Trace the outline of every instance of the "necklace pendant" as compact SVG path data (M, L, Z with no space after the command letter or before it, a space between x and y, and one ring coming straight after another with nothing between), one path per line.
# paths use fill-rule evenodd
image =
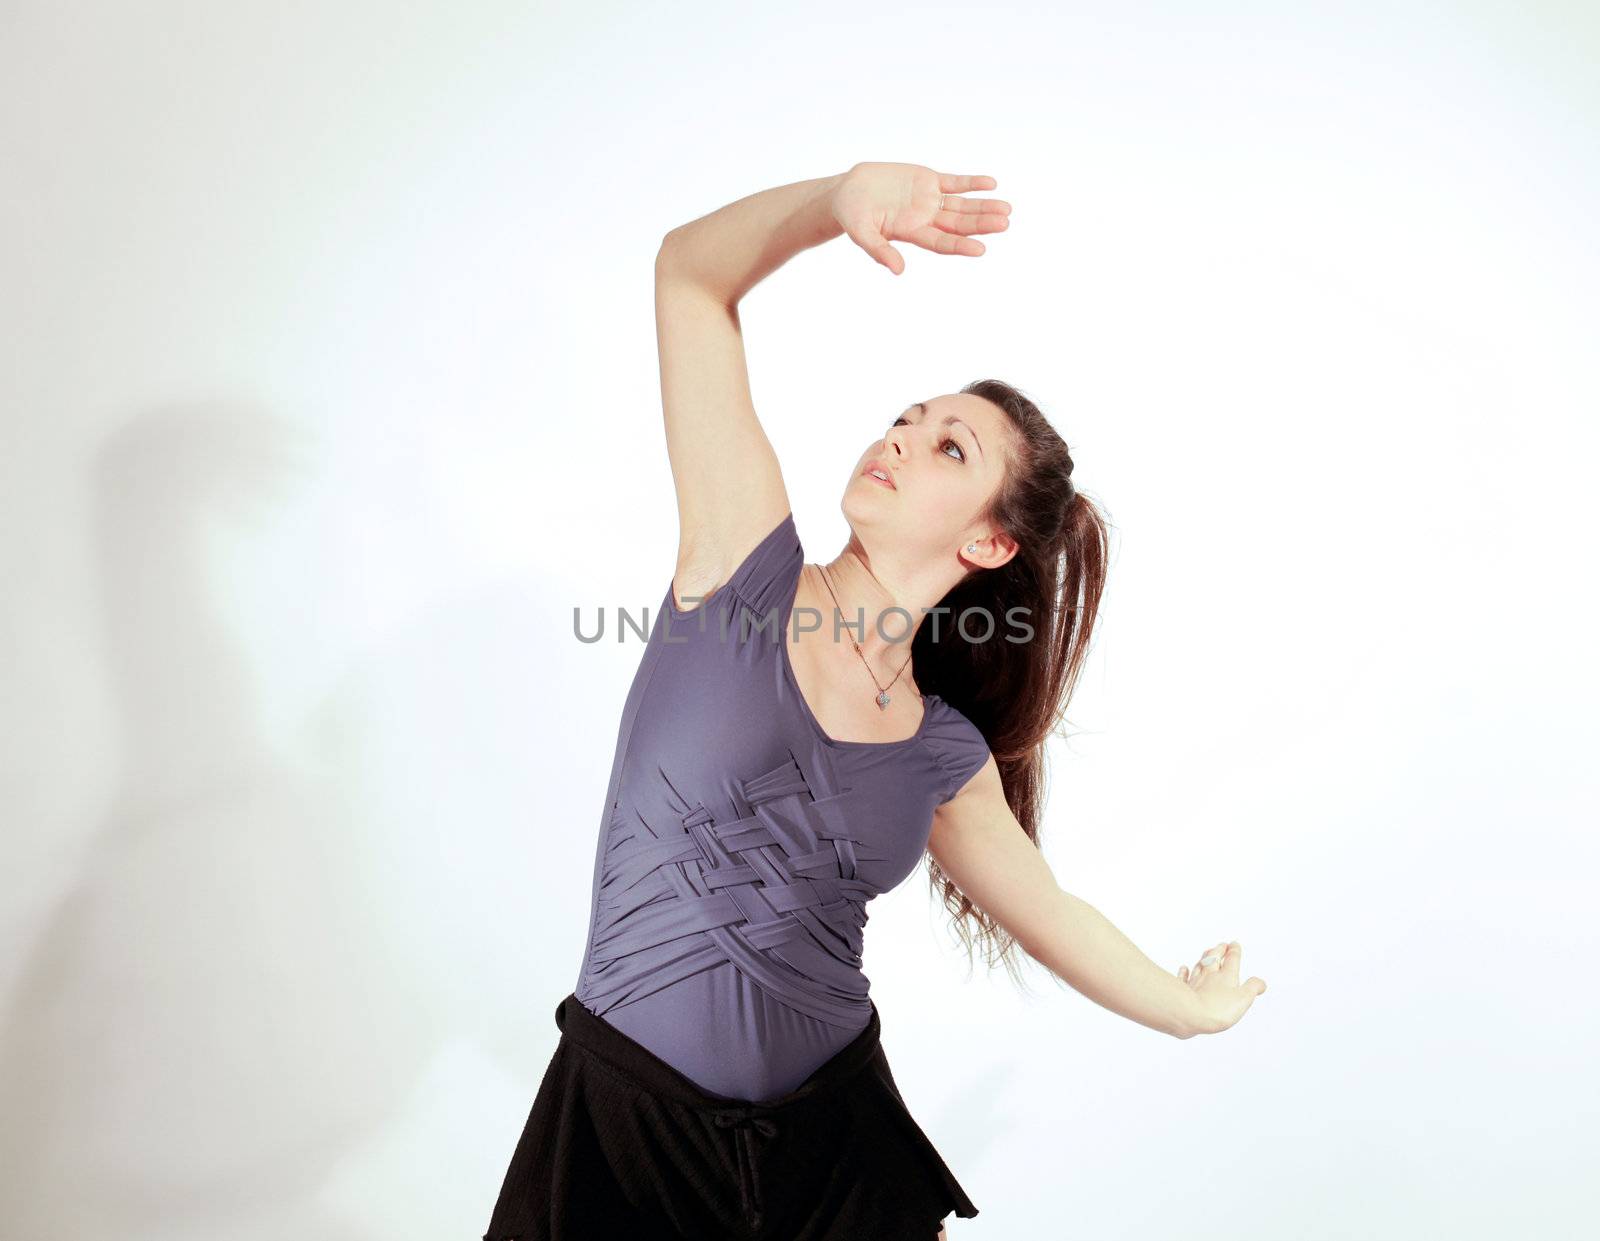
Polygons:
M887 708L890 702L890 697L887 691L880 691L876 699L881 711Z

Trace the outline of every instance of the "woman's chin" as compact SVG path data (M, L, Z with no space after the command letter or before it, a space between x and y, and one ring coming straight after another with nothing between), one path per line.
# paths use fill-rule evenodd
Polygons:
M848 516L854 518L858 516L864 521L881 523L890 512L898 497L895 491L863 476L863 480L847 488L841 502L841 510Z

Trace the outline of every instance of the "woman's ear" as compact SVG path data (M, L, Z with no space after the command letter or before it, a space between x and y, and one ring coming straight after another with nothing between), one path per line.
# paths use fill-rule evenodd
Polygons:
M980 542L970 542L965 545L964 550L965 555L983 568L989 569L998 568L1009 562L1015 555L1018 550L1018 543L1003 532L995 532L983 537L982 541L990 545L980 552Z

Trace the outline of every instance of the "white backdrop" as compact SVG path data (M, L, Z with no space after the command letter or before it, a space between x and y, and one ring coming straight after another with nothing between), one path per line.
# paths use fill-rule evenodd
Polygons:
M1270 988L1235 1030L1179 1043L1103 1011L1032 965L1029 992L967 966L919 872L874 905L866 966L900 1085L982 1214L950 1223L951 1241L1567 1237L1594 1226L1596 820L1593 629L1600 21L1586 4L792 6L451 3L12 4L0 15L3 253L4 884L0 1187L8 1237L341 1241L479 1237L557 1034L552 1010L576 982L616 720L642 645L576 641L572 609L653 609L669 581L677 537L654 354L650 262L664 230L750 192L881 158L994 176L1015 214L981 259L938 258L910 245L898 279L843 239L796 257L743 304L752 385L811 561L831 559L847 535L838 502L855 456L904 404L997 375L1035 396L1073 447L1079 482L1116 526L1104 625L1053 765L1044 852L1065 887L1097 906L1167 969L1230 937Z

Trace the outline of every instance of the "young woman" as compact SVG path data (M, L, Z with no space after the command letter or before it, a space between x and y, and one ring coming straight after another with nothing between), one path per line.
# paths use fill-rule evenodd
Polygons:
M831 562L806 564L779 465L751 403L737 306L749 289L797 253L843 233L896 275L904 269L895 239L942 254L982 255L976 235L1008 227L1008 203L960 196L996 183L907 164L862 163L842 174L761 191L667 233L656 259L656 312L666 435L680 522L679 556L623 710L597 844L588 942L576 989L556 1006L560 1039L505 1177L484 1241L716 1241L936 1241L946 1215L978 1212L902 1100L880 1041L880 1018L860 966L867 903L928 859L930 875L971 949L968 923L1011 967L1016 944L1098 1004L1181 1039L1234 1025L1266 984L1239 980L1239 944L1217 944L1174 976L1158 967L1094 909L1060 888L1037 850L1043 746L1063 714L1091 638L1106 568L1105 522L1074 484L1068 447L1028 398L995 379L895 410L855 460L841 502L853 535Z

